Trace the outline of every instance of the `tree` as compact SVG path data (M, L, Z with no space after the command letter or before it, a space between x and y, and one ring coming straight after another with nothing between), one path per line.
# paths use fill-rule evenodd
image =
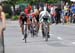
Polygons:
M12 1L12 0L8 0L9 5L13 6L14 13L15 12L15 5L18 0L14 0ZM15 14L15 13L14 14Z
M15 13L15 5L19 3L24 3L26 1L24 0L15 0L11 1L13 0L8 0L8 2L12 7L13 5L14 15Z
M49 3L56 3L62 0L28 0L30 4L35 4L40 2Z

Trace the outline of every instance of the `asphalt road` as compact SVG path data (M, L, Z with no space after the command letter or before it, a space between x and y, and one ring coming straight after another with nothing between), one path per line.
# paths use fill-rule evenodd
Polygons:
M5 32L5 38L4 36L5 40L5 53L75 53L75 24L68 24L62 25L64 24L57 24L59 25L54 24L49 27L51 27L50 30L51 28L50 34L51 36L48 42L45 42L43 38L42 37L41 30L39 30L39 34L38 35L40 36L32 38L31 37L30 33L28 33L27 43L24 43L24 40L22 40L23 36L21 33L21 29L20 29L18 21L7 21L7 28Z

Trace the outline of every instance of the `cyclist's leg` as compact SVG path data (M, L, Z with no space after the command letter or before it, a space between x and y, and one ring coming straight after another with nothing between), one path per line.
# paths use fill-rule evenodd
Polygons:
M41 27L43 38L45 37L44 32L44 24L43 26L44 22L43 21Z
M24 34L24 25L22 25L22 34Z
M38 29L37 29L39 33L39 22L37 22L38 27L37 25Z
M39 30L39 16L37 20L38 32Z
M30 25L31 23L30 18L27 18L27 20L28 30L30 30Z
M24 35L24 24L22 22L21 27L22 35ZM24 41L24 36L23 39Z
M38 35L39 29L39 18L35 18L35 22L36 26L37 35Z
M50 38L50 34L49 36L50 30L50 24L48 22L48 38Z
M39 27L39 22L40 21L36 20L36 29L37 35L38 37Z
M29 20L31 21L30 26L30 31L32 34L32 18Z
M24 36L24 21L22 19L21 27L22 33Z

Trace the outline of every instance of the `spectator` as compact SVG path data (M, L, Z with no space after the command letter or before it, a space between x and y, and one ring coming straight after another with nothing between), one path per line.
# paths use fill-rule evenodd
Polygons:
M56 14L56 24L60 23L61 21L61 17L60 19L61 12L60 14L61 10L60 6L57 6L56 10L55 8Z
M73 18L72 19L75 24L75 17L74 19L75 13L75 5L73 4L72 3L71 10Z
M6 22L5 22L7 20L5 19L5 13L3 12L2 6L0 6L0 53L2 53L3 52L4 53L4 38L3 35L5 35L3 33L6 27ZM1 50L3 50L2 52ZM3 49L2 49L3 48Z
M52 23L55 23L55 15L54 17L55 13L55 9L53 5L51 3L50 15L51 13Z

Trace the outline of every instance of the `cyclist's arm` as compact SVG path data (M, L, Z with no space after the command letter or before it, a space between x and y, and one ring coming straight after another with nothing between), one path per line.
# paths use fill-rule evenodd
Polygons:
M43 10L39 15L39 21L40 23L42 19L43 21L44 12Z
M19 23L21 23L21 16L19 16Z
M50 13L47 12L48 17L49 15L48 19L48 23L51 23L51 17Z
M40 24L43 20L43 15L40 15L39 18L39 19Z
M20 28L22 25L22 18L23 17L19 16L19 20Z
M51 17L50 12L49 14L47 11L47 15L49 16L50 19Z

